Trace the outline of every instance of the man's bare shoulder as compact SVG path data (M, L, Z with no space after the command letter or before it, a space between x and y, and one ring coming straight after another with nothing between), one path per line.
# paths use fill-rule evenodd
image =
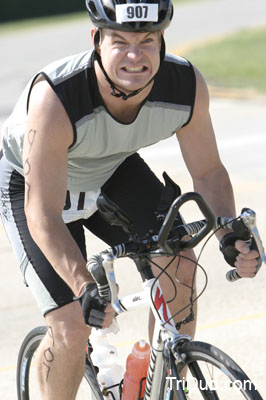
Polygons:
M53 107L60 108L61 103L60 100L48 82L45 78L42 78L36 82L33 86L30 92L29 99L29 110L36 109L34 108L42 107L44 112L51 111L53 110Z
M200 107L200 105L204 107L209 108L209 93L206 81L204 77L197 67L196 68L193 64L194 73L195 71L196 83L196 89L195 106Z
M209 113L209 93L207 85L205 80L203 76L199 70L193 64L194 73L195 71L196 87L196 91L194 104L193 109L192 117L189 123L184 127L180 129L178 133L185 132L187 135L187 131L194 130L199 131L206 128L206 124L209 125L210 116Z
M54 91L47 80L42 79L33 86L31 91L29 99L28 116L28 120L34 120L40 127L45 129L48 135L49 131L54 133L58 132L58 135L62 137L62 133L69 145L71 145L73 140L73 129L70 121L66 111L60 99Z

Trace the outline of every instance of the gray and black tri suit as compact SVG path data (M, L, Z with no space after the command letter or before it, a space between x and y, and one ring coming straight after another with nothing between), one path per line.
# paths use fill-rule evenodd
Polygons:
M30 286L43 314L72 301L73 293L57 274L33 241L28 230L23 209L24 193L24 183L22 159L22 149L26 124L29 96L33 85L41 79L46 79L60 99L70 119L73 129L73 142L68 152L67 190L66 201L62 216L72 235L78 243L85 258L86 252L83 227L87 228L107 243L113 245L125 240L123 232L118 228L110 227L102 220L97 211L96 200L102 190L123 209L134 221L139 232L145 234L148 229L157 227L154 213L160 198L163 185L136 152L141 148L148 146L171 136L182 127L189 123L192 116L195 97L195 76L193 68L188 61L180 57L166 55L154 82L151 92L143 103L134 121L126 124L118 121L106 109L99 92L96 79L92 52L85 52L50 64L31 80L19 99L11 115L4 125L2 132L2 149L0 155L0 209L2 220L19 262L26 283Z

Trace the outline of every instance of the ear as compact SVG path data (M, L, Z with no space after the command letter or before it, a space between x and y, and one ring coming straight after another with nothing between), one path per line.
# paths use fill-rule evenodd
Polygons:
M95 35L98 30L96 27L93 27L93 29L92 27L90 31L91 39L93 47L95 47L95 40L94 42Z

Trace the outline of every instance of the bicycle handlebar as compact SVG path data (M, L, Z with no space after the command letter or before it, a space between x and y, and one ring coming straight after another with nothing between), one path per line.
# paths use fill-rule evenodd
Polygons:
M243 209L239 217L235 218L219 217L215 218L212 212L202 197L198 193L190 192L178 197L172 204L168 212L158 235L147 236L141 240L137 235L131 237L131 241L115 246L93 257L87 262L87 267L96 281L99 291L103 296L107 297L109 288L111 287L111 298L113 298L112 293L116 286L114 274L110 272L109 275L102 265L103 258L108 259L107 264L112 264L114 260L123 257L129 256L133 258L142 255L176 255L182 250L190 249L194 247L210 232L213 227L219 228L226 227L234 230L240 239L248 241L253 237L257 245L261 261L258 265L257 272L263 262L266 263L266 257L261 239L256 224L256 213L250 209ZM205 218L199 221L181 225L173 228L174 221L181 206L189 201L195 201ZM238 280L240 277L235 270L230 270L226 275L227 280L231 282ZM181 239L187 235L192 236L187 242ZM114 224L114 211L112 203L112 221ZM115 219L115 225L119 222L116 214Z
M142 255L152 255L157 256L165 254L177 255L182 250L194 247L208 234L215 224L215 220L214 216L204 200L198 193L190 192L178 197L173 203L168 212L164 223L158 235L148 235L143 238L139 238L138 235L131 234L130 242L120 244L91 257L87 263L87 267L96 282L98 289L100 295L112 301L113 306L118 312L120 307L118 302L116 284L113 269L113 261L119 258L129 256L135 259ZM186 224L176 227L173 234L168 238L178 212L181 206L185 203L192 200L196 202L206 219L188 224ZM106 220L113 225L119 225L126 231L130 232L129 225L125 220L124 213L114 203L110 202L108 198L102 196L98 208L100 213L102 212ZM144 280L149 279L149 270L139 269ZM186 242L180 239L187 235L193 236Z
M172 254L173 252L167 243L167 239L170 232L173 226L174 221L181 206L189 201L195 201L202 213L206 218L206 223L198 226L199 230L197 230L196 234L187 241L180 241L180 250L190 249L194 247L211 231L215 224L215 218L212 212L202 197L198 193L192 192L188 192L178 197L172 204L163 223L158 236L158 243L161 248L166 252Z

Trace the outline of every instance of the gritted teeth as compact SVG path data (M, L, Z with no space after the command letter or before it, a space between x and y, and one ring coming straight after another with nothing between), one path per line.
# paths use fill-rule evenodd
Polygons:
M128 72L142 72L146 70L146 67L145 66L135 67L125 66L127 67L123 67L122 69Z

